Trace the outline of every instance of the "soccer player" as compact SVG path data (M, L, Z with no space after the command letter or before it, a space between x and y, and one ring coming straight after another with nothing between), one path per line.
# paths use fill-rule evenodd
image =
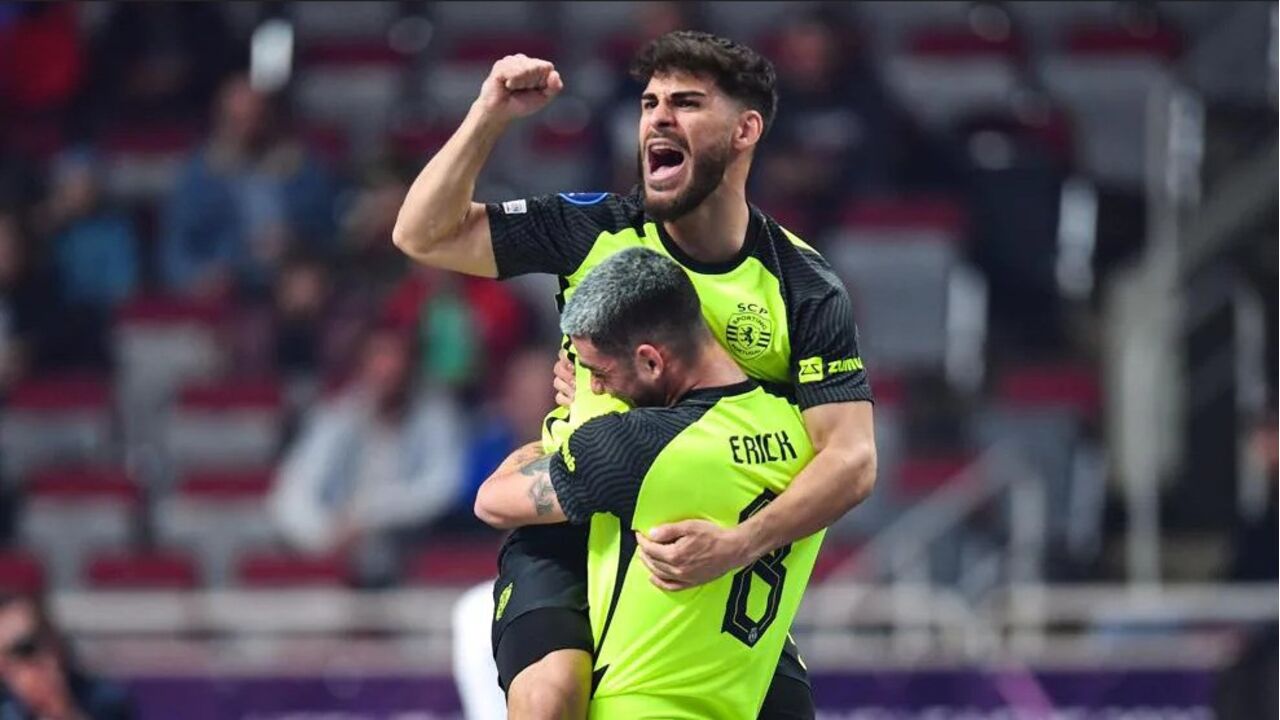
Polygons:
M595 720L655 718L756 718L821 544L822 531L771 552L735 574L680 593L669 593L647 582L648 569L635 555L638 533L662 523L696 516L729 527L759 511L788 486L813 455L798 408L785 398L769 394L747 376L707 329L694 286L676 263L647 248L631 248L610 256L584 278L563 310L561 324L597 392L606 392L638 409L596 417L577 428L555 453L545 455L539 442L516 451L480 488L475 506L478 517L497 528L558 522L590 523L589 587L591 624L596 652L589 716ZM510 593L503 587L498 602Z
M494 65L466 119L415 180L402 207L393 234L396 245L418 262L469 274L504 278L537 271L560 276L564 302L589 270L614 253L633 246L647 247L678 261L696 287L710 331L749 376L790 393L799 406L816 456L773 503L732 528L696 518L653 528L637 552L659 586L669 590L695 586L751 564L830 525L869 494L875 473L871 393L857 348L857 334L846 289L817 252L745 200L745 186L755 149L775 114L777 103L773 65L748 47L704 33L678 31L652 41L636 57L632 74L646 85L640 100L639 149L642 182L632 195L564 194L486 204L472 201L476 179L496 141L512 121L540 110L562 90L562 79L551 63L515 54ZM521 528L509 537L500 556L492 636L500 679L513 717L580 717L590 690L591 630L586 618L585 536L570 524ZM551 450L585 420L625 406L607 395L591 391L589 372L575 357L578 388L571 407L552 413L545 426L544 449ZM783 652L773 686L808 685L804 669L794 652ZM771 690L760 717L774 716Z

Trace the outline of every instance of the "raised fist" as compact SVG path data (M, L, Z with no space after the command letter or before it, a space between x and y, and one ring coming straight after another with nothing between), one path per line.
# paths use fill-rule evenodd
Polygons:
M481 89L478 101L486 112L499 115L506 119L525 117L541 109L563 89L563 81L551 62L518 54L507 56L496 62Z

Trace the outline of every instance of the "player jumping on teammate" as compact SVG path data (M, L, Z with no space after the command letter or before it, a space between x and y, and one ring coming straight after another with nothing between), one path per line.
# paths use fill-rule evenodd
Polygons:
M632 72L646 86L640 100L638 147L642 179L637 193L546 196L486 205L472 201L476 179L495 143L512 121L541 110L564 85L552 63L516 54L497 61L462 125L417 177L400 212L394 235L396 245L418 262L471 274L504 278L534 271L558 275L567 299L587 272L615 252L638 244L677 260L696 286L709 328L746 374L790 394L800 407L816 456L776 500L739 525L725 527L699 519L656 527L637 552L659 587L672 591L711 581L828 526L867 496L875 479L875 459L871 399L847 292L825 261L809 246L745 200L745 185L756 147L767 130L777 106L773 65L748 47L708 34L682 31L653 40L637 57ZM517 530L504 547L495 593L515 584L492 628L494 648L511 715L518 717L580 717L587 704L593 647L586 617L586 537L569 526L549 526ZM587 419L624 407L610 397L590 392L589 372L576 362L577 389L570 408L561 408L548 419L544 448L551 450ZM774 686L808 682L795 654L783 652ZM774 709L767 697L760 716L805 717L812 709Z

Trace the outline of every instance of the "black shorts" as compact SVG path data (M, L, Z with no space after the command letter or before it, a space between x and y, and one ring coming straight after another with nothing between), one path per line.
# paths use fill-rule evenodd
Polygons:
M817 716L807 672L800 661L795 643L788 636L783 652L758 716L759 720L813 720Z
M522 528L509 537L499 556L499 576L494 586L495 614L492 626L492 643L499 676L499 684L505 692L516 675L552 651L575 648L593 654L594 648L587 607L586 552L587 530L585 526L556 525ZM788 637L759 716L760 720L811 720L816 714L807 673L800 661L795 643Z
M517 674L549 653L560 649L580 649L592 654L594 650L588 614L586 568L587 526L555 525L517 529L506 541L499 555L499 574L494 586L495 613L492 625L492 646L499 673L499 683L504 692Z

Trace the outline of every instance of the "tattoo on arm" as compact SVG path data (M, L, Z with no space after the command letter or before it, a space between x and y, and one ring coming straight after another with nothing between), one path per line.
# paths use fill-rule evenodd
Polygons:
M532 479L528 489L528 494L534 505L536 514L541 516L551 512L554 508L556 497L549 477L550 455L546 455L523 465L520 469L521 474Z

